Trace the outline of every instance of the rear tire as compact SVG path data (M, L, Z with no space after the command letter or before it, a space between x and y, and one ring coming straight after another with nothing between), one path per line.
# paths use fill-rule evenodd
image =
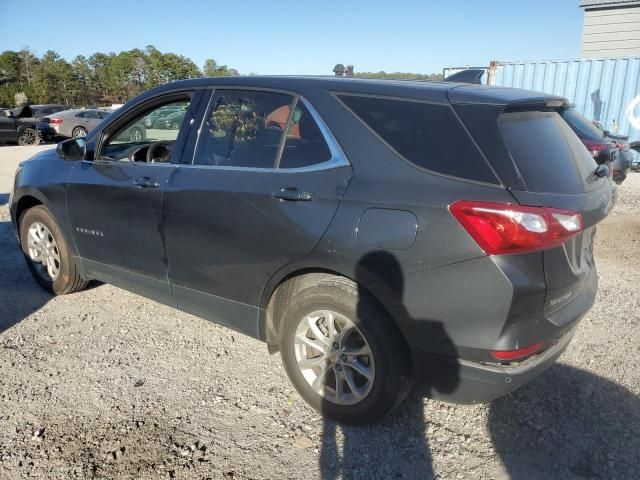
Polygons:
M72 137L75 138L81 138L86 136L87 134L87 130L83 127L75 127L72 132Z
M18 139L18 145L23 146L38 145L40 142L40 138L37 131L32 128L25 128L20 135Z
M76 264L69 252L68 244L50 211L40 204L24 212L21 216L19 226L21 247L30 271L34 278L42 288L56 295L73 293L85 288L87 283L80 275Z
M356 424L372 423L383 417L400 404L406 398L411 386L411 370L407 347L398 329L381 306L372 296L358 288L357 284L342 277L329 277L299 292L293 297L283 313L283 333L281 337L280 350L285 369L294 386L307 403L326 416L343 423ZM328 334L329 330L336 330L333 338ZM308 324L312 326L305 334ZM343 342L345 334L349 341Z
M144 132L138 127L132 127L129 133L130 140L132 143L136 143L140 142L144 140Z

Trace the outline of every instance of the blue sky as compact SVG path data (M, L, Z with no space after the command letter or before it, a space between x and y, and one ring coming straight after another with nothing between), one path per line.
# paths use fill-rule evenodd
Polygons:
M364 1L246 0L242 1L184 0L112 0L79 2L68 0L0 0L0 51L28 46L40 54L51 48L69 60L78 54L88 55L96 51L114 52L152 44L163 51L170 51L188 56L201 66L207 57L245 73L276 74L330 74L335 63L354 64L357 71L398 71L424 73L440 72L446 66L483 66L493 59L503 61L575 58L579 56L582 16L578 0L456 0Z

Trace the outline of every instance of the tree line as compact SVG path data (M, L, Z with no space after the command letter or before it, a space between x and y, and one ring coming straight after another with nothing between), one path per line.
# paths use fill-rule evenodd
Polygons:
M6 50L0 54L0 107L15 107L16 93L23 92L31 104L55 103L79 106L101 106L124 102L145 90L167 82L204 76L220 76L239 75L238 71L225 65L220 65L213 59L207 59L201 70L189 57L169 52L165 54L150 44L144 50L134 49L117 53L107 53L97 52L88 57L79 54L70 63L51 49L39 57L27 48L20 51Z
M439 81L443 79L443 75L435 73L429 74L410 73L402 72L394 72L390 73L383 71L377 72L355 72L353 76L357 77L379 79L409 80L430 81Z
M79 54L70 62L61 57L56 51L49 50L40 57L28 48L18 51L7 50L0 53L0 107L15 107L17 100L24 101L25 97L30 104L54 103L78 106L102 106L125 102L143 91L161 84L177 80L207 76L225 76L240 75L237 70L217 63L214 59L207 59L201 69L188 57L171 52L163 53L151 44L144 49L134 49L117 53L107 53L97 52L88 57ZM441 80L442 74L392 73L381 72L358 72L353 75L359 77L410 80Z

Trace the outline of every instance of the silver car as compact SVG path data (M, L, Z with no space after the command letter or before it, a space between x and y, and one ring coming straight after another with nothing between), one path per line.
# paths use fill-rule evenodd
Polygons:
M76 138L85 136L105 118L110 114L102 110L92 109L73 109L52 114L45 118L41 119L42 124L48 123L48 136L65 137L71 137ZM44 125L39 128L43 129Z

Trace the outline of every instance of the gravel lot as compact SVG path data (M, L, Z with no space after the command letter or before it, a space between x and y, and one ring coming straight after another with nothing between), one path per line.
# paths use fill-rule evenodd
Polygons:
M362 428L341 428L308 408L289 384L278 356L269 356L263 343L108 285L98 285L78 294L54 298L40 290L30 276L14 240L6 204L16 164L41 147L6 147L0 149L0 478L224 478L228 479L343 478L565 478L640 478L640 174L632 174L620 190L620 200L613 214L600 225L596 247L600 281L599 297L561 361L528 386L488 405L460 406L414 398L379 425Z

